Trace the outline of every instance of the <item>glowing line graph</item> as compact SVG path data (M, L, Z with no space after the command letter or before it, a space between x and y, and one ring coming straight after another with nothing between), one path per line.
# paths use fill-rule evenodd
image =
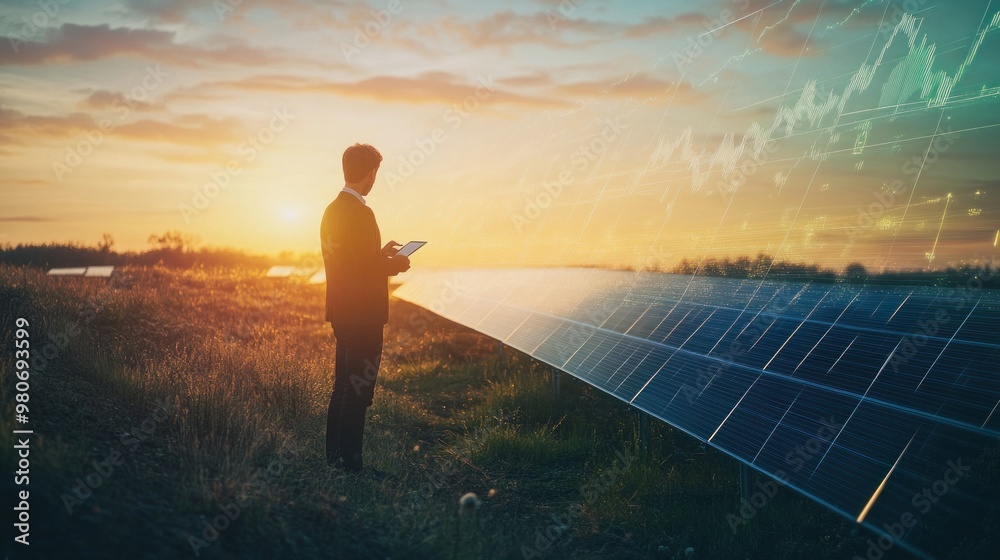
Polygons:
M661 135L649 158L648 168L655 171L669 169L674 166L686 167L690 170L692 191L698 192L714 170L721 170L723 177L729 179L743 155L759 160L767 143L775 139L774 133L782 128L787 138L799 125L807 124L809 130L819 130L825 118L834 113L839 120L852 97L869 89L889 50L898 38L905 39L909 52L893 66L882 88L878 104L866 111L892 111L896 115L914 94L918 94L922 108L946 107L952 99L952 92L976 58L988 33L1000 28L1000 10L992 16L989 24L978 32L964 61L950 74L944 70L934 70L936 44L928 42L927 34L920 35L921 19L904 12L872 64L862 63L840 94L831 93L823 99L816 79L807 81L795 103L790 105L779 105L769 126L757 121L753 121L737 143L735 132L728 132L713 151L696 151L693 147L693 126L689 125L672 141ZM994 88L983 87L978 94L965 94L955 100L963 102L996 94ZM862 153L867 143L868 124L864 135L853 147L854 153ZM823 153L814 153L812 157L823 157ZM834 127L826 127L832 135Z
M945 206L934 242L930 252L927 254L928 264L928 269L936 256L936 251L947 213L947 211L953 197L951 193L947 194Z

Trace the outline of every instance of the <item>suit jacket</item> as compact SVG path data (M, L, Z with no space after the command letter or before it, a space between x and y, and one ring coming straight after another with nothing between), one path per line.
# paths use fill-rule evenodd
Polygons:
M349 193L341 192L326 209L321 224L321 240L326 276L326 319L335 328L385 325L388 321L388 277L398 274L388 257L380 256L381 244L380 233L372 210Z

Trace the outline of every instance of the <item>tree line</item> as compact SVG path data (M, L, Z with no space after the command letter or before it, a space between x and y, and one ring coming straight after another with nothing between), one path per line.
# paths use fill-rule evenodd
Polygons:
M667 272L675 274L739 278L767 278L790 281L832 283L844 282L855 284L894 286L898 285L944 287L971 286L995 289L1000 288L1000 268L989 263L975 264L965 264L933 270L896 270L870 271L860 262L849 263L839 272L819 265L775 260L771 255L760 253L756 257L720 258L710 257L702 260L684 259Z
M195 237L176 231L168 231L163 234L149 235L150 248L145 251L115 252L112 235L105 233L95 247L79 243L63 243L0 245L0 263L46 268L109 265L163 266L181 268L199 267L214 268L264 268L278 264L298 264L308 257L287 251L276 255L257 255L231 248L198 248ZM935 286L939 287L972 286L994 289L1000 288L1000 267L989 264L965 264L934 270L903 270L869 271L861 262L850 263L839 271L811 264L775 260L771 255L760 253L754 257L684 259L670 269L652 268L648 271L688 275L737 278L767 278L786 281L899 286Z
M229 248L199 248L195 237L176 231L168 231L163 234L151 234L147 240L151 247L144 251L115 251L113 237L106 232L94 247L77 242L55 242L40 244L0 244L0 262L15 265L44 268L112 265L163 266L179 268L203 267L210 268L263 268L278 264L293 264L301 258L290 252L285 252L275 256L250 254L241 250Z

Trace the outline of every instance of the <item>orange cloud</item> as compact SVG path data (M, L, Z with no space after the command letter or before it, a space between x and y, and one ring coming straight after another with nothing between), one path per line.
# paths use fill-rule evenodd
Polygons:
M185 147L217 147L236 143L246 135L248 128L235 118L216 119L205 115L182 115L168 122L146 119L118 124L108 133L113 137L119 135L127 139L153 142L164 142ZM30 144L31 140L40 138L73 139L83 133L100 130L99 122L89 115L81 113L74 113L63 116L50 116L28 115L15 110L0 108L0 144L10 144L22 147Z
M234 143L247 134L247 129L241 122L233 118L216 119L203 115L187 115L177 118L172 122L167 122L145 119L120 125L115 130L115 134L129 139L176 144L186 146L220 146Z
M498 81L501 83L513 86L534 86L551 85L553 82L551 75L546 72L539 71L529 74L523 74L500 79Z
M469 80L450 73L437 71L425 73L414 77L376 76L352 82L321 80L291 75L261 75L240 80L205 83L191 89L175 91L169 96L178 100L189 97L203 99L207 92L220 89L219 98L226 98L229 94L220 91L227 90L262 92L283 92L301 94L323 94L370 99L381 101L417 104L432 103L450 104L459 103L480 91L483 104L504 104L550 108L569 106L568 102L558 99L527 95L500 90L488 75L477 80ZM485 87L494 89L487 93Z
M556 47L576 46L604 42L613 37L616 25L610 23L577 18L570 19L558 16L558 12L537 12L529 15L519 14L509 11L495 13L474 21L468 21L455 16L448 16L431 26L424 26L424 35L433 38L441 38L444 33L468 45L478 48L494 46L508 47L523 44L543 44ZM560 35L569 32L588 35L594 39L569 42Z
M624 78L578 82L559 86L555 89L563 95L576 96L599 96L625 98L632 97L638 98L645 97L671 97L676 104L691 104L701 102L706 98L706 94L698 90L690 82L670 82L650 77L644 74L635 74Z
M64 137L71 133L92 129L97 126L93 119L88 115L81 113L74 113L64 116L52 116L28 115L16 110L0 107L0 144L8 144L23 145L26 137Z

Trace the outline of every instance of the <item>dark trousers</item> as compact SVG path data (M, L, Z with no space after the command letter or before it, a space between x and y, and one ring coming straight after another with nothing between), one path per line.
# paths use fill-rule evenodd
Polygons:
M335 380L328 411L326 451L328 462L335 463L342 458L344 469L359 470L363 467L362 449L365 415L368 407L372 405L375 383L381 359L383 342L383 325L334 328L336 343Z

